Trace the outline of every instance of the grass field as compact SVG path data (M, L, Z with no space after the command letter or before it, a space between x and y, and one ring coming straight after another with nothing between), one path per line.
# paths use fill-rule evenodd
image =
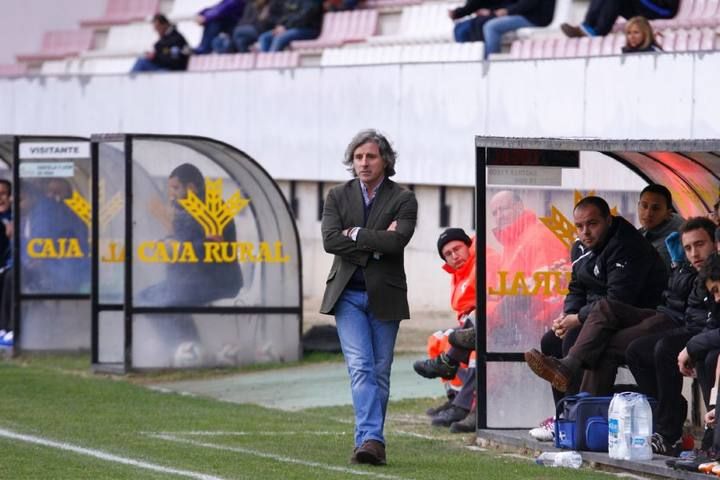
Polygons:
M396 402L390 405L387 432L389 466L384 467L350 466L348 460L352 445L352 411L349 406L287 412L250 405L229 404L210 399L163 393L143 387L147 379L141 375L119 378L88 374L86 357L43 357L0 362L0 479L136 479L140 478L253 479L337 479L344 478L413 479L577 479L610 478L603 474L586 470L551 469L534 465L531 461L504 455L497 451L485 452L469 449L473 436L450 435L447 430L430 427L423 412L434 400Z

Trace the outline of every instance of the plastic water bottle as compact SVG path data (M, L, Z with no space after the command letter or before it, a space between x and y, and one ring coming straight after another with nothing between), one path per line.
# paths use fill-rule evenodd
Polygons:
M630 450L629 460L652 460L652 454L651 437L652 433L652 411L645 395L637 394L632 398L632 426Z
M630 454L628 449L631 442L632 406L629 401L628 393L621 393L613 395L608 411L608 449L609 457L615 459L628 459Z
M573 451L565 451L561 452L543 452L535 460L538 465L554 467L579 468L582 464L582 458L579 452Z

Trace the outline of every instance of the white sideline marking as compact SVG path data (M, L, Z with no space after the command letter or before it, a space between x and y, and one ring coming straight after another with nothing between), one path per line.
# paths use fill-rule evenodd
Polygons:
M336 436L349 435L349 432L314 431L284 431L262 432L232 431L174 431L172 432L142 432L142 433L150 436L165 435L172 436L176 435L185 436L206 436L210 437L215 436L274 436L284 435L288 436L305 435L328 436Z
M72 452L93 457L101 460L133 466L139 468L200 480L224 480L220 477L214 476L191 471L172 468L119 456L92 449L82 447L62 442L58 442L35 436L21 434L0 428L0 437L21 441L29 443Z
M183 443L199 447L228 451L252 455L280 462L327 470L337 472L355 475L364 476L388 480L409 480L401 477L354 469L298 459L259 451L242 447L234 447L202 442L194 440L177 437L173 435L163 434L151 434L150 436L156 438L179 443Z

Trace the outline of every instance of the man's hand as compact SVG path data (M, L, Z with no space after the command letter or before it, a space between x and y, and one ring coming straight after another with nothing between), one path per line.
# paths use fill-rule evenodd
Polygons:
M562 338L565 336L570 329L577 327L581 325L579 318L577 314L564 314L553 321L552 329L557 337Z
M494 9L494 14L498 17L508 16L508 10L505 8L500 8L495 10Z
M397 229L397 221L395 220L393 220L389 226L388 225L387 231L396 231Z
M452 9L447 10L448 16L451 20L454 20L455 18L454 14L454 10Z
M716 417L716 413L715 409L712 409L705 414L704 419L705 423L708 425L715 425L717 420Z
M486 8L483 8L479 9L475 12L476 16L484 17L489 16L493 13L492 12L490 9Z
M202 15L197 15L195 18L196 23L197 23L200 25L204 25L206 21L205 17Z
M273 35L275 36L280 35L286 31L286 28L282 25L277 25L273 30Z
M678 363L678 367L683 376L691 377L695 376L694 364L688 353L687 348L684 348L679 354L677 359Z
M149 60L153 60L155 56L155 52L145 52L144 57Z

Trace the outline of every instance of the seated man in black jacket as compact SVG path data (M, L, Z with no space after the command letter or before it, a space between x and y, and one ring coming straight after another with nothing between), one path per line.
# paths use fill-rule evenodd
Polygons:
M154 45L154 51L145 53L143 57L139 58L134 65L131 72L143 72L177 70L186 70L189 56L189 47L185 39L169 21L163 14L158 14L154 16L152 21L153 27L158 34L160 38Z
M320 34L323 12L322 0L284 0L281 14L274 28L261 34L258 39L259 48L263 52L275 52L283 50L294 40L304 40L316 38Z
M684 323L685 312L697 273L697 266L681 261L675 267L662 296L664 302L655 309L633 307L613 299L605 298L595 303L582 327L578 337L566 356L561 361L533 350L525 354L528 363L535 373L549 381L559 390L564 391L575 372L585 369L581 390L596 395L610 395L618 366L625 363L625 351L633 340L649 335L669 330ZM707 242L708 219L698 217L685 222L680 228L680 240L684 249L699 263L711 253L711 242ZM694 247L698 241L702 242L703 248ZM679 239L675 234L670 243Z
M655 411L656 432L652 440L653 452L660 454L668 454L675 453L676 443L680 440L684 421L687 415L687 402L682 395L682 376L677 367L678 355L692 337L703 330L710 319L707 303L707 292L703 283L698 277L694 281L682 316L671 315L676 324L674 328L638 338L631 343L626 351L627 362L642 392L657 399L659 404ZM714 250L712 235L714 231L714 225L707 218L694 218L689 220L681 227L683 247L693 272L700 270ZM664 313L677 312L680 306L667 303L668 308Z
M591 0L583 23L578 26L563 23L560 28L567 37L602 36L609 34L618 17L629 19L636 16L640 16L650 19L666 19L673 18L677 13L679 6L680 0Z
M521 28L534 27L544 27L551 23L554 15L555 5L555 0L516 0L506 7L493 9L492 14L496 17L485 22L482 28L485 45L485 58L494 53L499 53L501 49L501 40L503 35Z
M507 0L467 0L463 6L452 9L448 11L449 18L456 21L453 30L454 38L456 42L473 42L484 41L483 30L483 25L492 18L496 17L492 10L508 6L510 2Z
M608 311L610 305L622 304L648 309L655 308L661 301L661 295L667 282L666 268L656 249L642 235L635 227L622 217L612 216L608 205L602 198L592 196L582 199L575 207L573 216L580 242L573 254L573 265L569 291L564 302L563 314L553 321L552 328L542 339L543 351L560 357L561 345L566 337L570 339L584 330L587 323L595 324L594 316L599 311ZM526 361L534 371L545 378L549 377L555 389L556 401L563 397L560 393L567 389L571 375L555 377L545 373L549 365L558 365L557 361L550 364L550 358L535 350L525 353ZM563 373L572 373L572 369L564 369ZM557 344L557 348L548 348L552 344Z

